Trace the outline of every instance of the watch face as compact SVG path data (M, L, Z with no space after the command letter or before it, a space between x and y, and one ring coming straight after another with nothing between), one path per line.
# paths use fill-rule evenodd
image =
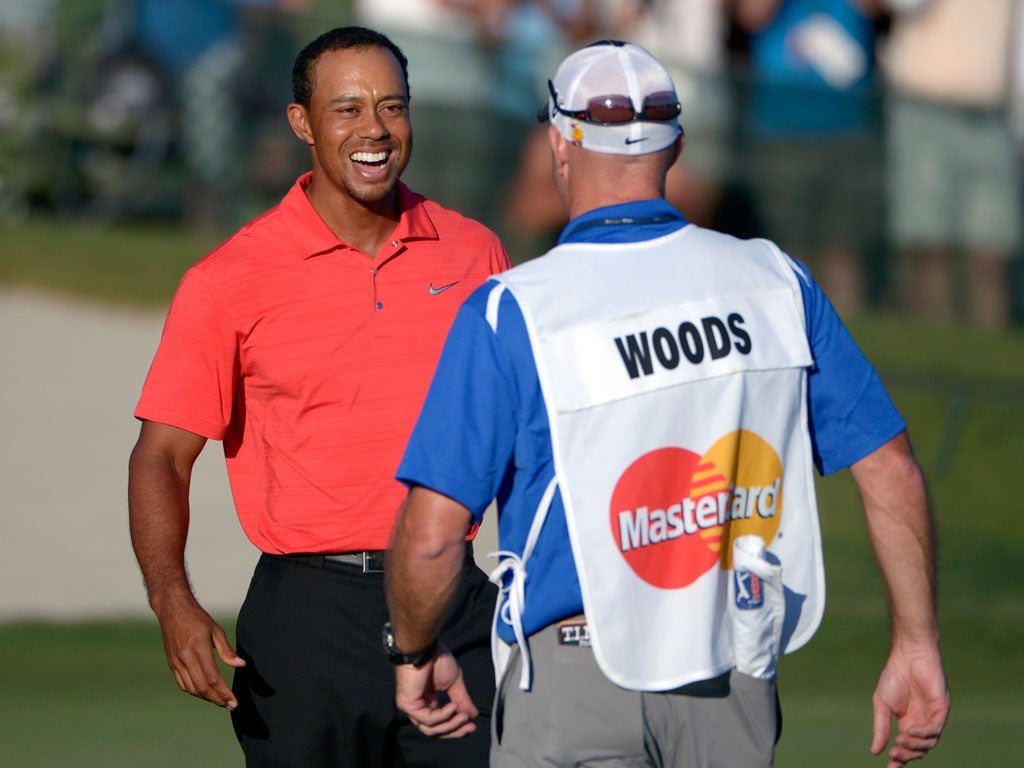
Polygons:
M388 657L393 663L400 664L405 664L410 663L411 655L403 652L395 644L395 640L393 631L389 621L384 626L382 633L382 637L385 651Z
M386 622L383 628L382 637L385 650L389 655L389 656L397 652L395 645L394 634L391 628L390 622Z
M413 653L408 653L397 648L390 622L385 622L382 632L382 638L385 651L389 660L395 664L410 664L417 667L422 665L432 658L437 648L436 640L423 650Z

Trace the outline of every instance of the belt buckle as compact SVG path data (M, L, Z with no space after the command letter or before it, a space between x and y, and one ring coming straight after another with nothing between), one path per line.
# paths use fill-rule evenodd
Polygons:
M362 571L364 574L375 573L384 573L384 553L380 552L362 551Z

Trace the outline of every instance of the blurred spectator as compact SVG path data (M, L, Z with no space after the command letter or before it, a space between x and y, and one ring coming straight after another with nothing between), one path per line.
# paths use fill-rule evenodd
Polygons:
M227 0L134 0L134 15L128 7L120 10L121 23L133 23L136 42L153 57L168 76L180 77L213 45L237 33L240 25L239 14L239 3ZM128 5L122 1L120 5Z
M767 234L812 269L840 312L858 310L865 297L864 260L870 248L877 247L881 239L882 187L875 109L874 66L877 18L882 14L881 0L734 0L736 21L748 34L753 79L750 106L746 121L751 150L745 166Z
M495 224L513 261L520 261L545 251L552 244L566 218L551 176L551 158L546 127L538 124L537 113L548 95L546 73L553 72L572 48L601 37L605 30L594 0L476 0L476 19L489 25L491 39L500 38L498 80L514 79L518 83L515 114L508 123L517 136L504 142L505 151L500 161L504 166Z
M1015 34L1014 13L1020 14L1019 0L888 0L894 17L883 60L888 86L887 118L888 180L891 242L900 254L902 300L909 309L933 320L952 322L962 311L978 327L995 329L1007 326L1011 320L1010 261L1020 249L1020 174L1010 129L1009 103ZM966 275L966 296L957 294L961 269Z
M180 216L183 193L181 168L183 128L179 111L184 101L180 83L194 63L221 40L238 32L238 4L229 0L181 0L171 3L158 0L106 0L95 4L99 14L94 24L72 31L76 39L85 38L88 56L64 57L54 112L55 132L67 152L51 186L54 206L63 213L80 214L106 221L121 217L162 213ZM75 0L63 0L63 13Z
M588 37L596 31L592 14L593 0L467 0L465 7L473 21L488 58L494 92L501 94L492 111L493 122L489 134L487 172L493 183L488 218L511 250L523 250L517 242L518 231L506 225L507 194L532 133L538 126L536 118L538 108L547 96L546 75L554 70L580 36ZM554 194L549 172L541 182ZM550 170L548 157L545 153L544 166L546 172ZM543 193L536 188L526 194ZM554 209L562 209L555 199Z
M666 66L673 78L683 111L680 119L686 133L686 144L681 158L668 174L666 196L691 222L704 226L715 226L720 200L733 175L732 158L732 128L735 117L735 94L729 76L727 42L729 27L727 0L633 0L632 14L621 19L618 35L647 49Z
M186 195L186 214L192 223L232 227L266 205L266 200L280 198L292 183L296 170L304 160L305 147L295 142L287 123L280 119L291 99L291 65L297 49L295 24L309 4L309 0L189 0L194 3L218 8L211 18L219 24L227 20L223 12L230 11L232 22L185 70L181 88L181 137L191 185ZM191 26L203 26L202 18L194 18ZM148 4L168 5L155 0L140 0Z
M3 186L18 187L28 203L51 207L61 214L84 215L106 222L122 216L179 216L185 206L222 226L230 225L242 189L278 197L294 177L294 162L283 170L280 136L287 132L289 157L303 163L302 146L296 146L286 126L268 141L266 114L273 113L275 125L290 98L290 64L295 52L283 12L303 9L310 0L93 0L4 0L0 5L0 122L8 79L4 71L8 43L15 44L24 99L18 111L20 128L0 132L0 206L6 205ZM48 45L25 28L10 25L16 18L43 19L57 44ZM20 151L10 153L14 173L7 173L7 149L19 135ZM42 183L23 179L28 174L44 177ZM275 56L290 62L285 68L275 65ZM285 73L268 79L266 71ZM195 184L185 187L189 171ZM17 185L5 183L22 176ZM43 68L31 63L43 59Z
M173 113L168 83L160 64L136 40L134 4L121 0L89 3L59 0L38 5L44 14L54 15L47 23L56 45L39 78L34 80L25 107L34 117L30 147L20 164L41 170L45 178L28 189L28 204L48 206L64 214L85 214L105 221L127 212L149 211L163 196L162 171L171 143ZM34 47L37 41L27 38L20 44Z
M535 126L535 113L547 92L542 73L553 68L579 36L591 34L587 11L595 0L394 0L384 3L373 0L355 0L355 21L384 31L401 47L410 60L412 107L418 150L405 175L428 195L487 224L501 234L512 254L521 235L529 230L533 222L521 222L505 210L506 196ZM544 154L540 194L541 210L561 213L550 181L548 157Z
M1010 102L1011 125L1018 154L1024 158L1024 10L1018 5L1014 18L1011 47L1012 51L1011 91Z
M495 113L505 101L506 95L497 90L491 77L488 49L481 39L471 10L472 0L354 0L354 22L382 31L400 47L409 60L411 111L417 146L404 177L409 185L445 205L490 225L493 218L491 201L495 193L495 182L482 168L487 168Z
M29 196L41 182L37 171L46 165L39 156L31 162L25 162L26 158L35 157L34 144L44 117L40 112L39 91L56 56L55 13L55 0L5 0L0 5L0 217L21 217L27 213Z
M550 146L547 137L546 126L534 126L527 134L511 179L505 191L505 205L502 232L503 241L513 263L518 263L545 252L553 246L562 227L568 222L552 178Z
M584 10L591 4L582 0L465 0L463 7L476 28L478 37L491 52L492 72L497 90L504 95L495 106L496 114L526 125L534 124L538 103L548 95L543 80L551 65L557 66L572 40L594 31Z

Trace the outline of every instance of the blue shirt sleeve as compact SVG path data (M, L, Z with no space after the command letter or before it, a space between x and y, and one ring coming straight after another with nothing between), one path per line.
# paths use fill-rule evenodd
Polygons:
M471 510L477 523L481 520L488 505L497 496L512 455L515 444L517 400L507 362L497 343L496 336L486 319L487 297L497 284L489 281L475 291L461 307L450 330L418 420L411 435L397 473L397 479L406 484L425 486L457 501Z
M802 292L809 340L814 363L808 374L808 390L811 436L815 463L819 472L825 475L844 469L883 445L906 428L906 424L893 403L873 366L863 353L838 315L824 292L803 265L795 264Z
M523 553L535 513L554 472L549 423L525 323L520 310L510 292L504 290L492 311L493 329L487 315L488 301L497 284L490 281L471 295L456 318L438 364L432 384L396 476L403 483L428 487L460 502L480 521L493 498L497 500L500 549ZM556 492L531 558L532 567L525 583L527 608L522 619L528 635L558 619L582 612L582 600L560 494ZM510 625L499 620L498 633L509 643L516 639Z

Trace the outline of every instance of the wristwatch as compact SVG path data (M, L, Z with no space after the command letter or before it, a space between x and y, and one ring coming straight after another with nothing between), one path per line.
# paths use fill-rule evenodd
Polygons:
M384 623L382 634L382 643L388 659L392 664L401 665L411 664L415 667L420 667L428 661L435 655L438 645L436 637L425 649L411 653L403 651L396 646L394 635L390 621Z

